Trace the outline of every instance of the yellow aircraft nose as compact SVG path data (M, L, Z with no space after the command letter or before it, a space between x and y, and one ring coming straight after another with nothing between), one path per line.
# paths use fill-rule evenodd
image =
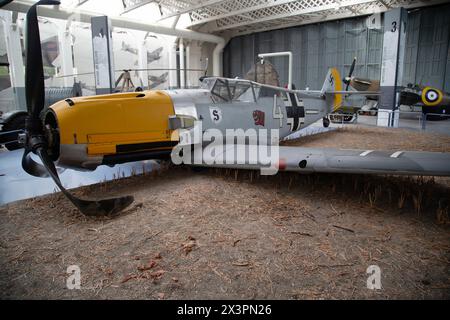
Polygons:
M83 150L84 158L146 151L151 150L171 149L178 141L171 141L173 131L169 129L169 117L174 115L174 108L171 98L166 92L159 90L148 91L87 97L80 97L63 100L51 106L47 112L45 119L46 123L57 129L60 151L76 147L77 150Z

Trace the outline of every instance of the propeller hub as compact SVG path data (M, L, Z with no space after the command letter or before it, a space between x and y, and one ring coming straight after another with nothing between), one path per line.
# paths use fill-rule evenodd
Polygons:
M39 134L43 132L43 125L41 119L37 118L36 118L33 116L27 116L25 120L25 127L30 135L34 135Z
M47 149L47 143L46 139L44 135L31 135L27 140L28 148L32 150L33 153L36 153L36 151L38 148Z

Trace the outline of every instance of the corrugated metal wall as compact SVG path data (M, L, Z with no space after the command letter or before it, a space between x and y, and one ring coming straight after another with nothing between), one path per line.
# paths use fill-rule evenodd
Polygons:
M353 57L357 56L357 63L354 75L374 79L380 79L383 32L378 29L367 29L365 16L343 20L326 22L319 24L302 26L247 35L233 38L226 47L224 53L224 75L230 77L243 77L255 61L258 53L285 51L292 51L294 59L293 64L293 83L299 88L321 89L326 72L329 67L337 67L343 76L348 73ZM404 84L411 83L420 83L424 85L432 85L450 92L450 50L449 46L450 32L450 5L420 9L410 12L408 27L404 75ZM287 58L279 57L270 60L278 70L282 84L286 84L288 68Z

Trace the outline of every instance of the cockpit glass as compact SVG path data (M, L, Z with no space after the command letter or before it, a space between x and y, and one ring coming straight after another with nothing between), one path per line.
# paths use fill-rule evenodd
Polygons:
M210 90L212 99L216 103L230 102L234 101L239 102L254 102L263 97L272 97L276 96L280 98L286 98L285 92L269 87L260 85L249 81L245 81L238 79L207 78L202 81L202 88Z
M212 78L206 78L202 80L201 83L200 87L203 89L211 90L214 85L214 83L216 79Z
M251 83L247 82L237 81L228 81L231 95L233 101L248 102L254 102L255 100Z
M257 95L256 92L256 86L255 88L255 92L257 99L265 97L269 97L273 98L275 96L280 97L278 98L286 99L286 92L272 88L263 86L261 88L260 86Z
M257 85L258 84L253 84L253 88L256 100L259 98L261 90L261 86Z
M226 80L218 79L217 79L212 90L211 89L212 97L215 102L226 102L231 100L230 98L230 94L227 82Z

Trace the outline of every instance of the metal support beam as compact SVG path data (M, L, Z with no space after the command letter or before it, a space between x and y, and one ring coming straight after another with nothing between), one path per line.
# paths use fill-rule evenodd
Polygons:
M269 14L258 18L253 20L247 19L243 19L243 21L234 23L226 24L221 25L220 21L218 21L218 28L212 28L211 32L235 28L246 25L254 23L259 23L279 19L287 18L295 16L300 16L306 14L310 14L317 13L329 10L336 10L336 4L331 2L324 5L315 6L312 3L310 7L300 9L291 11L286 13L278 14ZM238 15L247 12L254 11L256 7L257 9L261 9L259 5L254 7L246 8L236 12L232 12L219 16L212 18L196 21L195 24L213 20L218 20L223 17L227 17L231 15ZM361 4L374 2L374 0L356 0L352 1L342 1L339 5L339 9L346 8L353 6L357 4ZM291 2L291 0L281 0L287 2Z
M225 40L221 37L210 34L202 33L186 29L176 29L156 24L145 23L123 17L109 17L113 28L123 28L127 29L138 30L160 34L170 35L187 39L225 44ZM91 18L99 15L98 13L81 10L65 10L64 8L55 6L41 6L38 11L38 15L46 17L66 20L71 17L76 16L79 22L87 23L91 24ZM2 8L4 10L18 11L19 12L26 13L28 9L36 2L28 0L16 0Z
M25 73L22 55L22 49L20 35L20 30L15 20L13 20L13 15L9 12L0 10L0 20L2 20L4 24L4 35L6 42L6 47L9 65L11 85L14 89L14 94L15 106L22 110L26 110L25 89Z
M177 24L178 24L180 16L181 15L177 15L174 20L172 24L172 28L175 29Z
M288 58L288 89L291 90L292 90L292 76L293 64L292 66L293 59L293 55L291 51L288 51L284 52L264 53L258 55L259 58L263 59L267 57L282 57L287 56Z
M177 74L176 67L177 69L176 58L176 54L177 46L176 42L173 42L170 47L169 50L169 70L170 68L169 75L169 87L170 89L174 88L179 87L177 80Z
M113 56L111 24L107 16L101 16L97 17L93 17L91 26L92 34L92 39L94 70L96 89L96 95L113 93L115 86L114 61Z
M184 43L183 38L180 38L179 41L179 52L180 70L180 87L184 89L185 87L185 73L186 75L185 66L185 60L184 47Z
M383 0L377 0L387 9L391 9L391 7Z
M59 21L57 22L58 28L58 40L60 49L61 65L61 69L60 71L61 75L67 75L74 74L73 56L72 43L72 36L70 32L70 24L67 22ZM69 87L73 86L74 82L74 77L69 76L63 78L64 87Z
M189 70L191 69L190 57L191 51L191 44L192 43L188 42L185 48L186 65L185 66L186 69ZM191 83L190 78L191 80L191 74L188 72L186 72L186 84L187 88L189 88L191 87Z
M289 18L291 19L279 19L266 22L267 23L249 22L247 25L236 28L229 33L228 36L232 37L271 30L280 29L310 24L318 23L326 21L338 20L348 18L350 14L345 10L332 10L325 11L326 17L321 16L319 17L312 17L305 15ZM421 7L425 5L423 2L413 1L402 5L406 9ZM373 14L373 6L358 10L358 16ZM431 0L429 4L442 4L449 0ZM388 10L383 6L379 6L379 12L385 12Z
M377 126L398 127L399 114L400 94L397 89L402 84L404 59L406 42L407 18L408 14L405 8L396 8L389 11L384 14L384 28L383 51L380 85L380 94L378 106Z
M144 38L144 39L141 46L138 51L139 55L139 66L141 70L138 73L140 80L140 85L146 90L149 86L149 77L148 70L146 70L148 67L148 59L147 52L148 54L147 43L147 38Z
M192 12L203 8L216 5L226 1L228 0L210 0L208 1L198 3L200 4L190 6L185 9L179 10L175 10L175 12L168 14L164 15L159 21L169 18L173 17L174 16Z
M130 2L130 5L124 8L124 10L119 14L121 15L125 14L131 11L139 8L150 3L155 2L157 2L154 0L140 0L136 1L127 1ZM124 5L126 1L127 2L126 0L124 3Z
M122 17L110 17L112 27L136 30L155 33L169 35L186 39L217 43L215 50L214 48L213 63L213 71L216 76L222 76L221 59L222 59L221 55L226 42L224 38L212 34L202 33L186 29L179 29L153 24L139 22L135 20ZM39 15L52 18L66 20L71 17L76 16L79 22L87 23L91 23L91 18L99 15L97 13L81 10L66 10L63 8L56 6L41 6L38 11ZM26 13L28 9L36 2L28 0L16 0L1 9Z

